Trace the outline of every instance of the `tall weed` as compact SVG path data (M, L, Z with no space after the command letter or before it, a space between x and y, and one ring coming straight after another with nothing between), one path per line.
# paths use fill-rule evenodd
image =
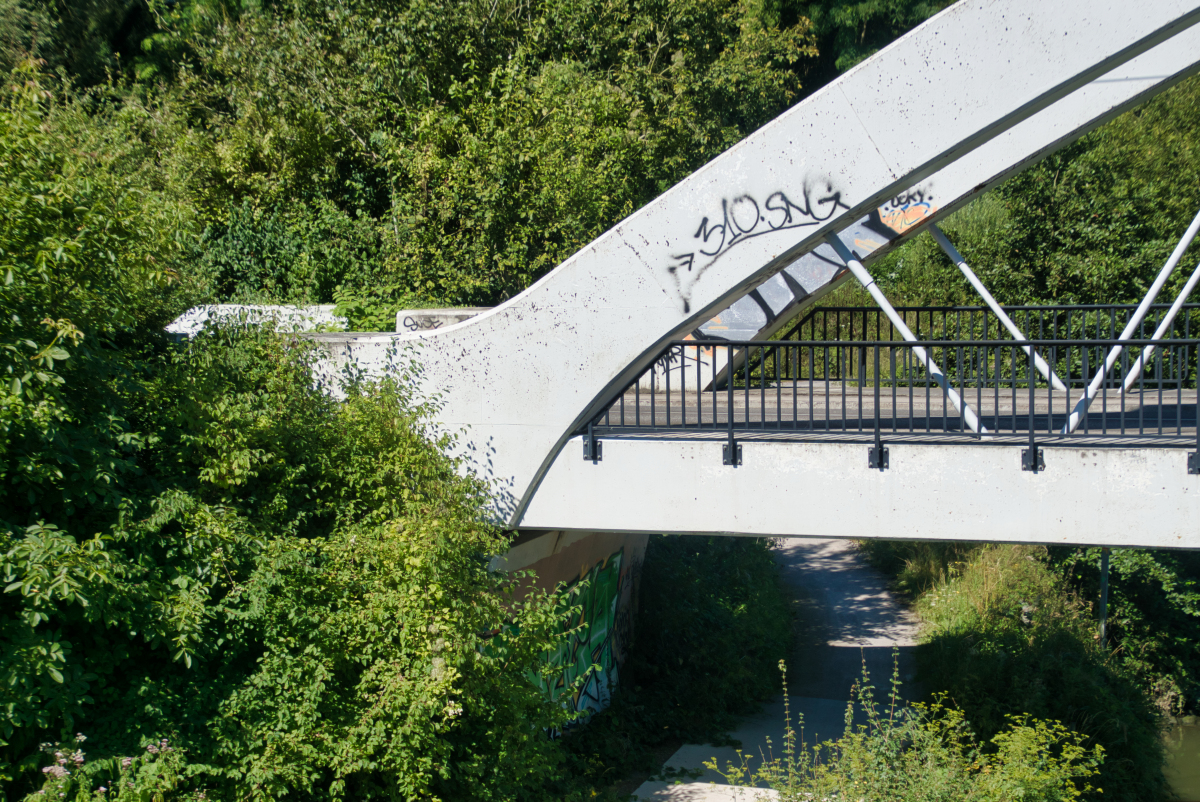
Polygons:
M965 714L938 695L929 704L904 705L899 696L898 662L891 681L891 692L887 707L878 704L865 664L854 697L847 708L843 736L811 746L798 739L786 700L786 670L783 662L786 724L782 758L769 757L757 770L749 771L747 756L721 770L714 760L705 765L723 774L733 785L766 785L778 791L782 802L843 799L861 802L1010 802L1057 802L1077 799L1097 790L1090 784L1105 760L1102 746L1084 746L1082 737L1056 721L1038 720L1023 714L1008 717L1003 728L986 742L976 736ZM856 709L867 721L854 726Z

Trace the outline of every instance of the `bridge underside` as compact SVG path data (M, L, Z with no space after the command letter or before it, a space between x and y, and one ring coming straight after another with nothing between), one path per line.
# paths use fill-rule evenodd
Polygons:
M521 522L521 528L730 535L913 539L1194 548L1200 481L1188 472L1188 449L1162 447L1090 447L1077 443L1041 446L1045 470L1022 470L1022 445L888 442L888 469L868 468L868 444L740 440L741 465L724 465L721 440L621 438L603 440L602 460L582 460L584 437L577 437L560 453Z

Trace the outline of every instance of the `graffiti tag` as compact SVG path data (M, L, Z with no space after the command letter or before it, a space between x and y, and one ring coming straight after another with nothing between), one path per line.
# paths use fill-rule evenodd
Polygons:
M631 623L628 619L629 598L634 582L632 571L635 567L625 559L624 549L620 549L588 570L580 579L588 581L574 602L580 607L579 617L567 622L565 628L570 634L560 644L556 652L548 655L549 663L561 672L547 679L532 671L528 676L549 699L558 699L567 693L575 710L597 712L607 707L613 689L618 681L619 666L631 634Z
M691 288L705 270L736 245L754 237L785 230L815 226L831 218L841 209L850 208L841 200L841 194L828 183L824 193L813 193L807 185L799 196L790 196L782 191L773 192L761 200L749 194L722 199L720 216L704 216L691 238L696 241L693 250L673 255L668 271L674 278L685 313L690 311Z
M442 326L443 321L430 318L415 319L410 316L406 316L401 324L409 331L430 330L436 329Z
M903 234L937 212L937 207L932 204L933 196L920 188L906 191L888 200L877 209L881 222L897 234Z

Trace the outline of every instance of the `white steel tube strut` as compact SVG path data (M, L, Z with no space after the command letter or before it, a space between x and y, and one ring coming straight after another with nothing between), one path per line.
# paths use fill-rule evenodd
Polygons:
M936 224L930 226L930 232L943 250L957 266L972 286L1013 337L1017 340L1028 340L974 273L961 255ZM1030 346L1025 346L1021 349L1033 359L1037 369L1052 385L1055 390L1066 391L1066 386L1042 357Z
M916 337L890 302L876 284L873 278L860 261L834 232L829 232L825 238L861 285L867 290L905 340L911 344L911 349L931 377L944 391L957 411L963 415L964 421L971 431L981 434L986 433L987 429L981 425L976 414L962 399L943 372L929 356L925 349L920 346Z
M1198 213L1151 286L1125 327L1118 339L1122 341L1130 339L1141 323L1150 306L1200 230L1200 213ZM1107 375L1123 351L1124 346L1117 345L1110 349L1104 364L1100 368L1071 413L1060 433L1066 434L1073 433L1087 413Z
M1162 339L1196 285L1200 280L1200 263L1199 263L1154 333L1151 339L1157 341ZM1151 357L1155 349L1155 345L1150 345L1145 348L1131 367L1123 385L1122 392L1127 393L1139 377L1146 363Z

